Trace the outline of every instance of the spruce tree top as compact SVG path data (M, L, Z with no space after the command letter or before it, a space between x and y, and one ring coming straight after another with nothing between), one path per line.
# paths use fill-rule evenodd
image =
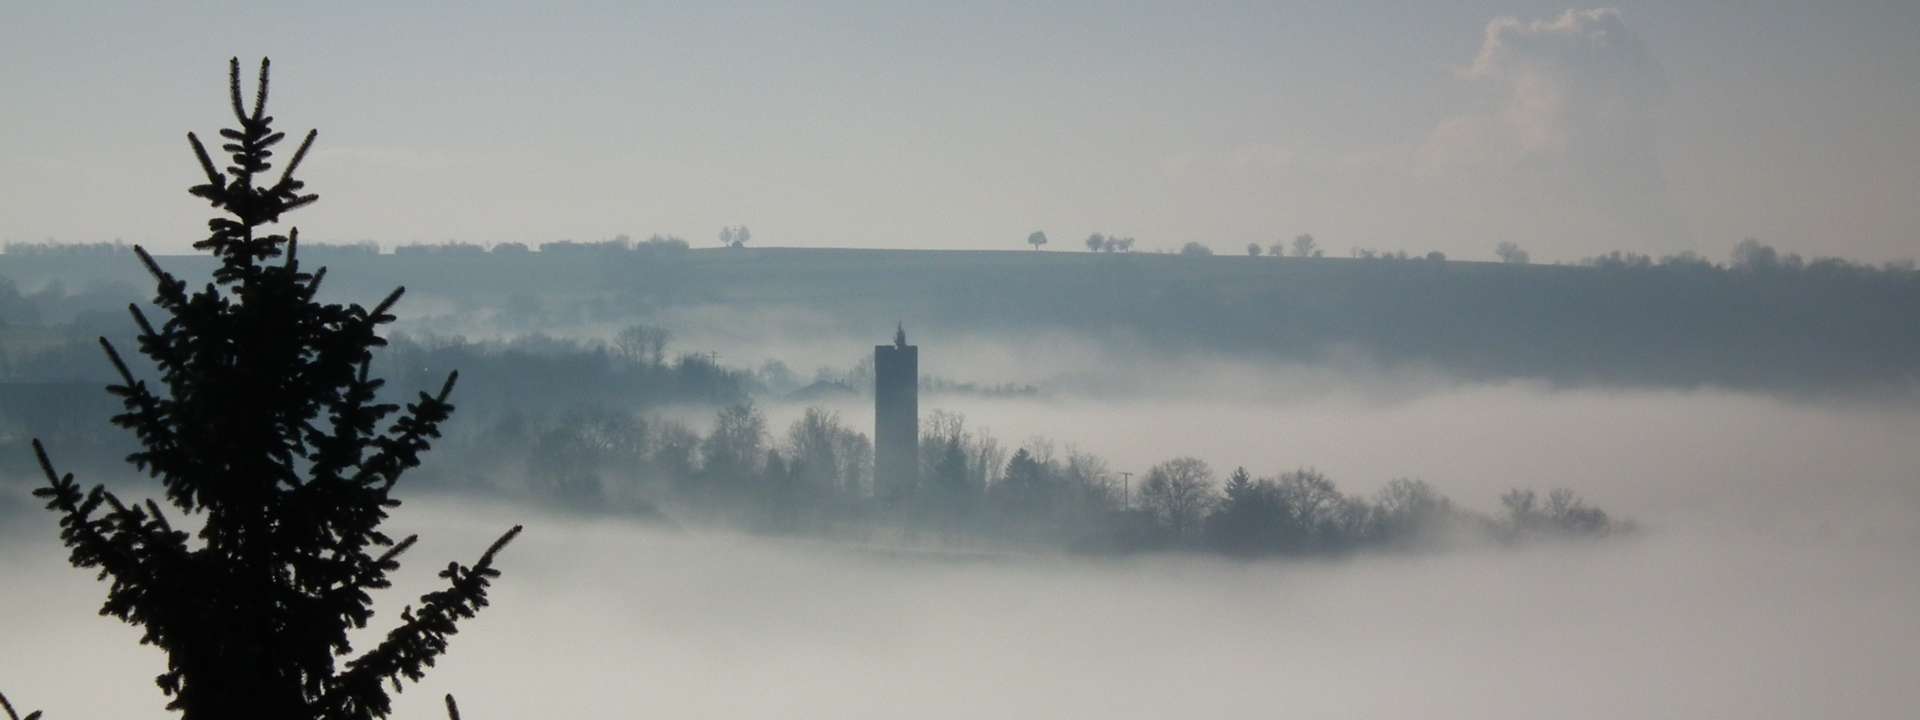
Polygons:
M162 483L173 512L201 524L194 534L177 528L157 502L125 503L99 485L83 490L70 475L58 475L38 439L33 443L48 485L35 491L60 518L61 536L76 567L97 569L110 585L102 612L142 628L142 640L166 651L169 667L156 681L185 718L379 718L391 712L386 684L419 679L445 650L457 623L485 606L494 555L521 530L512 527L471 566L451 562L440 574L448 587L421 597L380 644L355 655L347 635L373 617L370 591L386 587L399 557L417 538L395 541L381 531L397 480L420 460L453 408L447 401L457 375L403 408L378 399L382 381L368 376L373 349L386 344L377 331L404 290L398 288L372 309L315 301L325 270L307 273L298 262L297 229L282 235L265 231L286 214L317 200L295 176L317 133L308 132L277 177L267 182L275 147L285 138L266 113L269 64L263 59L250 112L243 101L238 59L230 63L230 94L237 127L219 131L230 163L220 171L197 136L187 135L207 179L189 190L226 214L209 221L209 236L193 245L220 258L211 280L193 293L138 246L134 251L158 283L153 305L166 314L157 327L137 305L130 305L141 351L158 371L158 387L136 377L111 342L100 340L121 381L108 389L125 403L113 422L134 432L142 446L128 461Z

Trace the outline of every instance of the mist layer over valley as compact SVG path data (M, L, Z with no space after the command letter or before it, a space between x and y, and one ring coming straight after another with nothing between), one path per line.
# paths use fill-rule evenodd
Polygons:
M424 686L397 697L400 717L435 713L440 691L456 689L471 715L623 716L639 710L718 717L974 717L979 715L1121 717L1286 712L1325 717L1719 717L1885 716L1920 700L1906 671L1920 660L1920 574L1909 560L1920 539L1918 413L1712 392L1566 392L1525 385L1439 387L1392 398L1335 389L1288 403L1195 395L1191 403L930 397L1007 439L1043 433L1132 468L1184 453L1269 474L1313 464L1353 492L1370 492L1392 477L1419 476L1468 507L1493 511L1500 492L1518 485L1565 485L1641 528L1603 541L1468 546L1314 559L1241 562L1188 554L1093 556L923 539L911 545L749 534L718 526L561 511L441 486L411 495L394 526L429 539L416 554L431 559L481 546L507 522L526 522L490 611L454 639L455 651ZM155 654L131 647L128 629L85 613L99 593L89 574L64 567L50 518L23 508L24 486L11 486L4 530L10 613L0 677L62 702L70 717L156 717ZM383 614L434 584L432 560L410 563L383 601ZM780 428L801 406L771 403L769 424ZM842 410L854 424L866 422L852 400ZM108 681L84 692L81 678Z

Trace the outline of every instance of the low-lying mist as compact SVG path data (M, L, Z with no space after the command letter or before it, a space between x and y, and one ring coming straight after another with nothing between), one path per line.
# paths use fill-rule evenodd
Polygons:
M494 604L453 639L453 651L423 684L398 697L397 717L438 717L440 693L455 692L467 717L1165 717L1241 713L1318 717L1893 717L1920 702L1910 671L1920 660L1920 574L1911 557L1920 544L1920 413L1707 392L1595 392L1511 386L1446 386L1395 399L1336 390L1281 403L1197 396L1188 403L923 397L922 409L946 408L1016 444L1035 434L1106 456L1119 471L1186 454L1263 473L1315 465L1350 491L1367 492L1394 477L1420 477L1467 507L1489 511L1511 486L1567 486L1643 529L1602 541L1246 563L1180 553L1109 558L1044 553L963 553L751 536L569 514L455 494L412 494L391 527L423 534L373 628L382 629L448 559L470 560L506 525L524 521L529 530L506 554ZM159 654L133 645L134 630L94 615L103 588L64 562L50 517L26 512L6 518L0 683L11 697L60 717L160 717ZM769 421L780 428L800 407L772 405ZM854 425L872 421L856 401L840 409Z
M470 555L511 519L535 527L515 548L493 606L454 640L454 650L426 683L398 697L398 717L435 717L439 693L456 692L470 717L625 717L648 714L706 717L1158 717L1245 713L1343 717L1888 717L1920 698L1909 680L1920 630L1910 611L1920 597L1905 549L1879 544L1786 542L1766 534L1665 533L1609 544L1300 564L1232 564L1189 557L1095 562L1047 556L981 559L871 553L839 547L648 530L612 521L583 521L494 507L424 501L400 519L428 535L391 600L430 588L424 579L441 558ZM87 613L99 592L83 574L63 567L52 544L36 539L9 556L9 647L2 674L18 696L69 717L158 717L157 654L131 646L132 630Z

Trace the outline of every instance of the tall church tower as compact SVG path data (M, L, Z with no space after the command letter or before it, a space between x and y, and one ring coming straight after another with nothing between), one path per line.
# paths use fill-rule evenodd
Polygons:
M875 399L875 462L874 485L876 497L897 498L909 494L918 484L918 379L917 346L908 345L903 326L897 329L893 344L876 346L874 355Z

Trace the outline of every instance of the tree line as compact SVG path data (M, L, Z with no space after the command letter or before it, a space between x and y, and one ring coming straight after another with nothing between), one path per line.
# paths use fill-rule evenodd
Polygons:
M1239 557L1332 555L1366 551L1400 551L1554 538L1601 538L1630 528L1566 490L1515 489L1501 498L1501 512L1487 515L1460 507L1424 481L1400 477L1370 496L1347 495L1323 472L1303 467L1257 478L1241 467L1221 477L1205 459L1174 457L1137 474L1122 474L1097 455L1038 436L1013 446L956 412L935 409L923 417L917 480L900 496L877 495L874 489L901 485L875 482L871 440L829 408L807 407L783 429L771 426L762 407L749 401L721 407L705 424L670 415L584 407L545 417L516 412L496 419L471 435L453 437L445 447L455 460L427 473L436 485L498 492L601 513L613 509L662 520L722 524L759 532L817 535L861 541L898 535L978 546L1049 548L1097 553L1172 550L1217 553Z

